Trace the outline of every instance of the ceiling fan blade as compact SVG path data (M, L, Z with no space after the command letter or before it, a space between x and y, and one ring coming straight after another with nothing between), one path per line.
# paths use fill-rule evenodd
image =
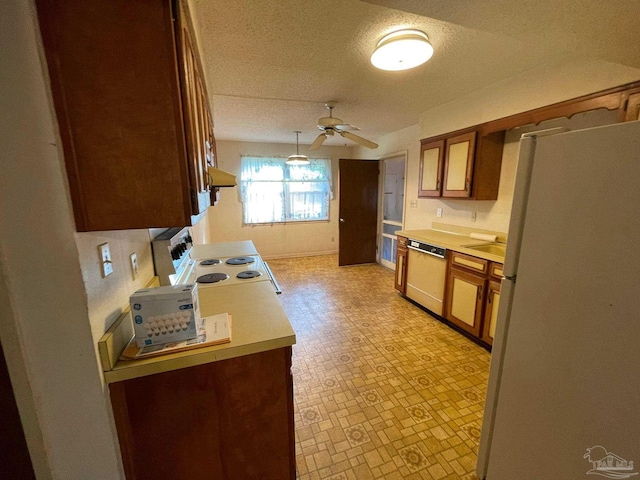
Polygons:
M354 134L349 132L343 131L339 131L340 135L353 141L368 148L372 149L376 149L379 145L375 143Z
M322 133L318 135L318 136L314 141L309 148L310 150L314 150L320 147L326 139L327 137L326 133Z
M348 130L354 130L358 131L361 130L360 128L354 125L350 124L338 124L334 126L335 129L340 131L341 130L343 131Z

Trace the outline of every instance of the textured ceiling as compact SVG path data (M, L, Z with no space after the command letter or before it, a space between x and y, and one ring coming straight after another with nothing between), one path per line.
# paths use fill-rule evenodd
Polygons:
M639 35L635 21L640 13L640 1L539 0L519 9L523 2L503 0L459 1L433 0L301 0L192 0L214 111L215 134L217 139L296 144L294 130L301 130L300 144L310 144L318 134L317 119L328 114L324 102L337 101L334 116L363 129L357 134L375 141L383 135L417 123L422 112L479 89L546 64L553 64L587 56L640 68ZM371 66L369 59L377 41L385 34L400 27L417 28L427 33L435 49L433 58L424 65L405 72L383 72ZM340 137L333 137L325 143L336 145L354 145Z

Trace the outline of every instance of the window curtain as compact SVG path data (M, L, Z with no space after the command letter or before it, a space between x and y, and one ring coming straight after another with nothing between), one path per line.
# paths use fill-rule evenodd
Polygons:
M327 159L310 159L310 165L286 165L286 158L242 156L240 182L241 197L243 202L244 224L324 220L329 220L329 203L333 196L332 191L331 161Z

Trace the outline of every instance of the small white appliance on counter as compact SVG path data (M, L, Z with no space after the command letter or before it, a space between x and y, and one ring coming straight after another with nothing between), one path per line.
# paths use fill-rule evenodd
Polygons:
M640 180L640 122L630 122L545 136L544 132L525 134L521 140L496 331L494 339L481 439L476 472L481 479L506 480L613 478L639 478L640 462L640 291L640 195L637 187Z
M139 290L130 296L130 307L133 320L136 343L138 347L164 344L169 342L186 340L197 337L199 322L201 322L197 292L197 284L185 285L164 286Z

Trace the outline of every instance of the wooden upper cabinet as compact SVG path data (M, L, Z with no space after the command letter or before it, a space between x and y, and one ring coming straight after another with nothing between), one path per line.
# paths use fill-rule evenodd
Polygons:
M180 3L161 0L134 2L127 0L97 0L89 2L66 0L35 0L51 82L54 105L59 127L77 231L132 229L190 225L208 204L208 181L202 155L204 141L199 145L202 128L198 123L196 110L209 109L206 94L197 100L197 88L206 91L186 12Z
M421 141L420 173L418 195L423 198L434 197L485 200L497 200L498 193L504 136L503 131L484 134L478 130L471 130L452 136L441 136Z
M445 141L442 140L434 142L428 143L421 145L419 181L418 197L437 197L441 196L441 187L443 171Z
M442 193L443 197L471 197L471 183L473 171L476 136L476 131L466 133L446 140L446 160Z
M203 82L203 76L200 72L200 64L197 53L193 46L194 41L190 32L189 24L186 20L188 13L180 2L177 28L179 50L181 89L185 121L190 181L190 192L196 214L202 213L210 204L209 183L207 171L207 159L209 151L210 130L212 130L207 97Z

